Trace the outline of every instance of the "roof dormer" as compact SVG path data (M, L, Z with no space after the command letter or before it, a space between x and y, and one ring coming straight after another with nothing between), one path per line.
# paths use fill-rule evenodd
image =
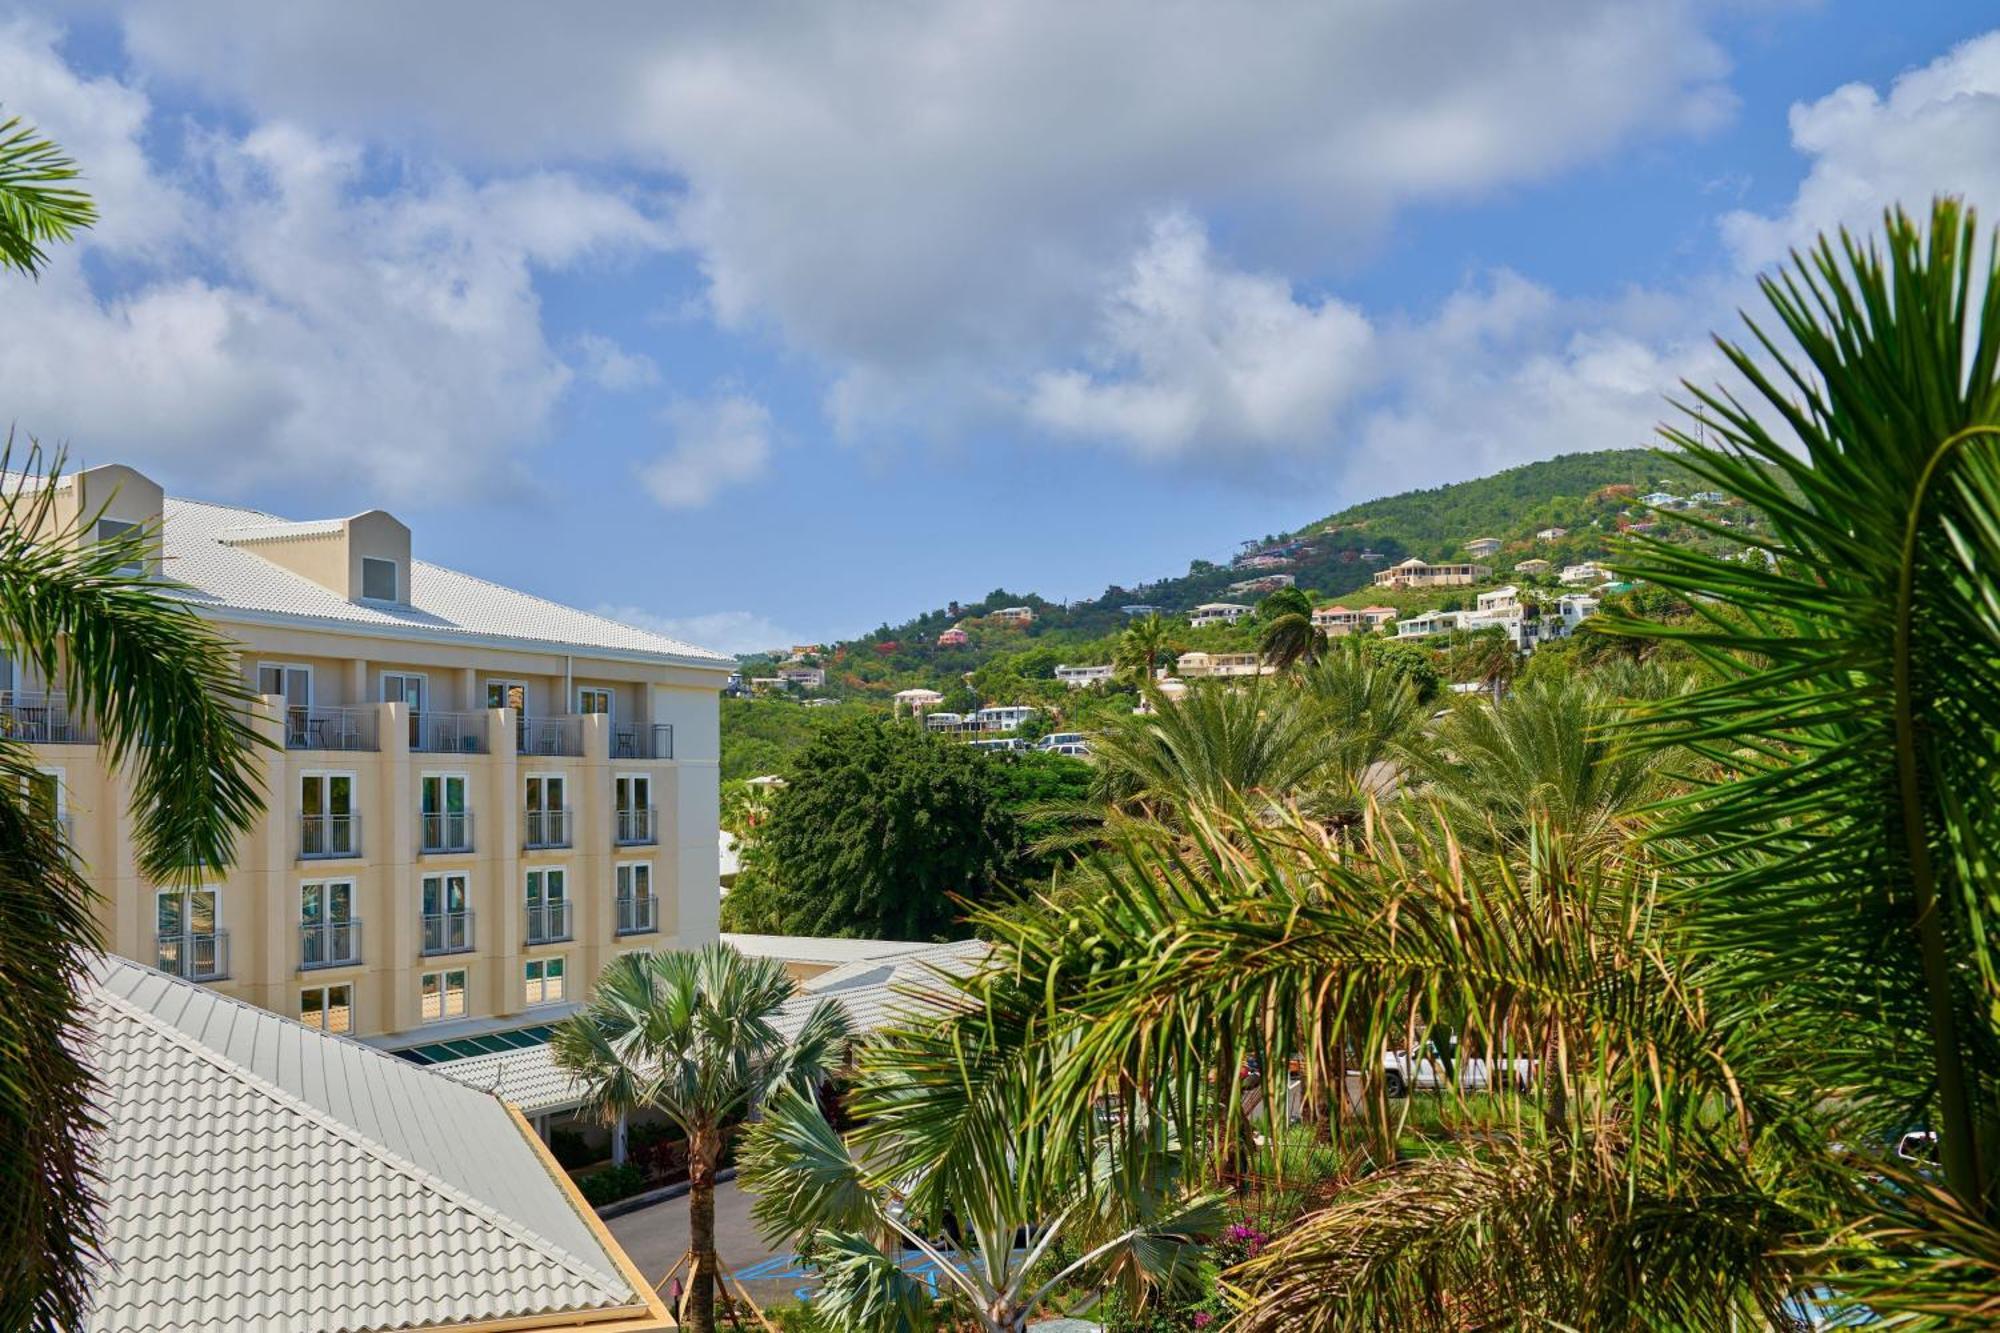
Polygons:
M163 490L157 483L128 466L109 464L81 470L71 475L57 498L58 520L74 523L89 521L89 530L81 534L83 541L94 541L121 534L134 528L147 528L154 534L145 568L134 572L149 574L160 573L159 535L163 509Z
M278 522L227 529L218 535L219 541L251 552L350 601L403 605L410 599L411 545L409 528L384 510L371 510L351 517L301 522Z

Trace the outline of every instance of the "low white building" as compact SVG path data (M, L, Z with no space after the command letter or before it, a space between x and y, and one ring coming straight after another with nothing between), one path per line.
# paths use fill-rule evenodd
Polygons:
M1029 706L1014 705L985 707L970 715L966 720L974 724L978 731L1017 731L1027 720L1038 712L1036 708Z
M1491 537L1482 537L1465 542L1463 548L1466 552L1476 558L1490 557L1501 549L1502 543L1500 539Z
M1177 672L1183 679L1255 677L1271 670L1256 652L1220 653L1197 652L1182 653L1177 660Z
M1433 610L1413 616L1407 617L1397 622L1396 637L1400 639L1416 639L1454 632L1466 626L1465 621L1477 618L1474 612Z
M897 692L892 698L892 710L897 716L907 711L913 716L922 716L933 711L943 703L944 697L942 693L928 688L916 687Z
M1518 588L1512 584L1478 594L1476 600L1476 610L1483 615L1493 615L1519 609Z
M1029 624L1036 618L1033 609L1027 606L1017 606L996 609L986 613L986 619L1017 624Z
M1272 592L1295 585L1295 576L1288 573L1280 573L1267 575L1234 583L1228 586L1227 591L1238 595Z
M1608 581L1610 574L1594 561L1564 567L1559 575L1559 582L1567 586L1577 586Z
M1073 689L1077 689L1110 682L1116 669L1110 664L1081 666L1059 665L1055 668L1055 678Z
M923 719L926 729L936 732L946 732L959 730L965 721L964 716L957 712L933 711L926 714Z
M825 686L826 673L822 667L783 667L778 673L779 677L791 685L803 689L821 689Z
M1222 624L1232 625L1251 612L1252 608L1242 604L1217 602L1198 605L1190 615L1190 625L1194 628L1203 628L1211 625Z
M1553 526L1539 530L1535 534L1536 539L1543 542L1551 542L1559 540L1568 535L1568 529L1560 527Z
M1573 633L1579 624L1598 610L1600 603L1597 597L1585 594L1566 594L1558 600L1558 617L1563 625L1566 633Z

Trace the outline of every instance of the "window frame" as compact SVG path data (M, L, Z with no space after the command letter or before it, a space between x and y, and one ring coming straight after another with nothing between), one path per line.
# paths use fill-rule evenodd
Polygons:
M610 722L615 724L615 705L616 693L614 687L591 685L577 685L574 690L573 707L575 712L580 715L602 715ZM584 704L585 695L594 696L601 696L604 706L601 710L586 708Z
M136 522L108 517L100 514L92 526L92 542L97 545L106 542L105 524L116 524L117 530L109 535L112 540L134 530L142 530L148 525L144 522ZM142 577L148 575L150 562L142 556L138 563L121 565L114 572L123 575L136 575Z
M361 559L361 598L371 601L398 603L402 602L401 563L391 558L362 555ZM368 592L368 573L371 565L386 566L390 573L391 594L385 597Z
M566 958L562 953L523 961L523 1007L532 1008L562 1003L567 998L567 974ZM555 994L548 993L552 982L555 988ZM555 975L549 976L552 967Z
M419 1024L442 1023L466 1017L469 1011L470 967L457 967L419 973ZM425 997L434 980L437 986L438 1012L434 1017L425 1015ZM454 975L458 978L459 1007L457 1012L449 1012L450 980Z
M300 988L297 1021L306 1028L333 1036L350 1036L356 1029L354 986L351 982L332 982L321 985ZM325 1017L333 1011L333 994L336 990L347 992L344 1008L346 1015L345 1024L338 1028L332 1027ZM306 999L313 995L321 996L320 1021L315 1023L306 1019Z

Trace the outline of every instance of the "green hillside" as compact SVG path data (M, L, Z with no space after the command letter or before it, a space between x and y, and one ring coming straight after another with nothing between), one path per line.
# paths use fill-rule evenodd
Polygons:
M825 697L883 708L897 690L918 686L944 691L949 708L961 710L989 703L1042 704L1049 725L1087 728L1094 712L1132 706L1128 688L1070 691L1053 678L1056 665L1109 663L1117 636L1131 620L1125 607L1144 604L1175 620L1206 601L1258 602L1263 594L1230 587L1266 572L1287 574L1318 603L1390 604L1403 614L1468 601L1468 589L1385 592L1371 587L1374 573L1412 555L1430 560L1465 559L1463 544L1477 537L1502 541L1500 553L1480 559L1502 580L1555 590L1553 573L1564 565L1609 557L1620 533L1636 526L1672 540L1715 542L1671 515L1653 515L1635 501L1655 489L1687 497L1703 484L1670 457L1642 449L1575 453L1512 468L1488 477L1371 500L1249 545L1239 560L1265 557L1268 570L1193 560L1186 574L1131 588L1113 586L1096 598L1063 604L1002 588L974 601L940 607L849 641L825 646L807 662L826 669ZM765 709L834 712L799 708L798 700L779 697L732 709L724 721L726 775L771 769L827 717L765 717ZM1248 619L1235 627L1179 628L1177 648L1223 651L1254 646L1257 629ZM1738 528L1755 525L1756 517L1735 501L1701 506L1702 517ZM1017 625L990 615L999 608L1032 607L1033 622ZM746 678L772 674L778 664L755 656L744 661ZM1528 558L1550 561L1547 575L1523 574L1513 568ZM955 627L965 631L967 643L940 645L938 636ZM1550 527L1568 530L1558 538L1543 540L1535 534Z

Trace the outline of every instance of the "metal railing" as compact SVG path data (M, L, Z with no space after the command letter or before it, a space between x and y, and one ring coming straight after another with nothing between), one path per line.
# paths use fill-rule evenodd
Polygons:
M610 757L614 759L673 759L673 728L671 724L640 725L612 726L610 741Z
M654 932L657 928L657 916L658 900L654 894L620 896L617 900L617 933L621 935Z
M473 828L471 812L424 812L420 818L420 851L426 853L453 853L473 851Z
M70 714L65 694L58 693L0 690L0 737L33 744L94 744L96 738L89 728Z
M570 920L570 904L567 900L528 904L526 908L526 944L539 944L563 941L571 939Z
M421 918L422 932L421 952L427 956L467 952L473 948L473 911L464 911L422 914Z
M652 844L657 842L656 809L651 806L641 807L621 807L615 811L615 842L621 846Z
M300 925L301 971L354 965L361 961L361 923L357 918L339 921L305 922Z
M571 833L571 810L565 809L524 810L523 847L529 850L571 847L572 842Z
M301 814L300 819L300 838L299 859L314 860L358 857L362 854L361 817L356 814L331 815Z
M362 752L378 751L378 710L372 707L353 707L321 708L287 707L284 711L284 742L287 749Z
M580 756L582 752L581 737L581 716L539 718L522 716L517 723L517 746L519 753L549 756Z
M193 981L212 981L229 976L228 932L224 929L205 933L188 933L156 936L156 955L158 970Z
M477 754L486 752L487 716L481 712L424 711L412 714L411 750L429 753Z

